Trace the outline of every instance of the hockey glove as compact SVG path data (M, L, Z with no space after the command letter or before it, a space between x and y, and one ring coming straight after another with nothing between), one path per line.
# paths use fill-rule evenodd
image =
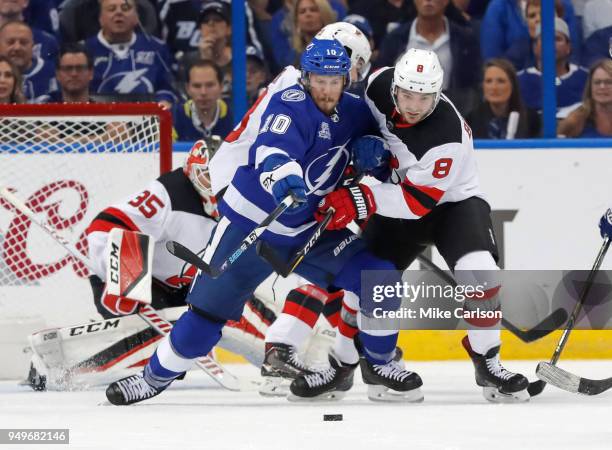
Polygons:
M601 218L599 224L601 235L603 238L607 237L612 240L612 208L609 208L604 214Z
M321 223L330 207L334 210L333 216L327 227L330 230L337 230L345 228L352 220L366 220L376 212L376 205L372 191L367 185L360 184L358 185L339 189L329 194L321 201L315 214L315 219Z
M274 197L276 204L281 203L284 198L291 193L295 200L291 207L286 210L286 214L294 214L302 212L308 209L307 196L307 188L303 178L302 170L298 163L283 155L275 154L266 158L262 164L262 171L260 175L260 182L263 188Z
M118 316L127 315L135 313L138 306L141 302L124 297L110 294L107 294L106 289L105 289L102 295L101 303L104 308L114 316Z
M359 138L353 141L351 148L353 155L354 164L357 171L373 176L382 181L386 180L390 173L389 162L391 158L391 153L385 140L379 137L367 135Z

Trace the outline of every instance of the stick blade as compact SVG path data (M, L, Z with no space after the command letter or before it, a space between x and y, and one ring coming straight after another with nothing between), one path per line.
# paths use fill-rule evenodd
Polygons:
M541 380L536 380L538 381L531 382L529 383L528 390L529 395L532 397L536 396L542 393L545 388L546 384L546 382Z
M258 241L256 248L257 254L267 262L268 262L275 272L285 278L293 271L293 267L289 267L288 263L281 258L267 242L263 241Z
M218 276L213 269L196 254L181 244L175 241L166 241L166 248L169 253L182 260L191 264L200 270L215 279Z
M537 367L536 372L537 377L544 382L549 383L563 390L574 393L578 393L581 379L577 376L547 362L540 362Z
M605 379L601 380L593 380L584 378L580 378L580 384L578 390L581 394L590 395L596 395L601 393L611 388L612 388L612 378Z

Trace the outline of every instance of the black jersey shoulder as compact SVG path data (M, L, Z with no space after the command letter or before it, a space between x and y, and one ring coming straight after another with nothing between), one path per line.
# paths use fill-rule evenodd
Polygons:
M188 178L184 173L182 168L178 168L159 177L158 180L164 187L168 193L171 203L173 211L180 211L202 216L207 216L204 211L201 199L199 195Z
M406 126L398 123L397 114L394 118L395 106L391 97L391 86L393 78L393 68L385 68L372 80L367 89L366 93L368 97L385 117L385 126L404 143L413 154L419 159L430 149L450 143L462 143L463 120L450 101L443 96L432 114L414 126Z
M395 107L395 106L391 97L391 84L393 79L394 67L387 67L379 70L381 71L378 73L374 73L366 89L366 95L374 104L379 111L386 116L391 114Z
M430 116L412 127L398 130L393 132L399 136L405 142L412 153L416 155L419 159L429 150L446 144L455 143L461 144L464 124L462 118L451 103L443 97L440 100L437 106Z

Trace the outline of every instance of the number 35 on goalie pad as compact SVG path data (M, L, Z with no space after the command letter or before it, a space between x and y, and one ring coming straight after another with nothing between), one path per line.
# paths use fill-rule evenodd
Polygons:
M148 235L116 228L110 231L105 251L106 265L106 285L102 300L104 307L114 314L119 315L131 314L135 311L139 303L151 304L152 267L154 246L153 239Z

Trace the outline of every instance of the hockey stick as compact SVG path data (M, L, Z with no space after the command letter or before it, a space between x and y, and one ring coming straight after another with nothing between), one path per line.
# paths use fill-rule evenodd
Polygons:
M166 246L167 250L176 257L189 263L208 275L213 278L217 278L231 266L252 244L256 242L263 233L268 229L269 225L273 222L289 207L296 201L294 195L290 194L282 200L274 210L253 230L252 230L230 255L218 268L212 267L196 254L181 244L175 241L167 241Z
M63 247L76 259L82 263L93 273L93 264L89 258L81 253L76 247L47 224L36 217L35 213L24 203L4 186L0 186L0 196L10 203L15 210L25 216L44 231L49 234L52 239ZM240 390L240 385L237 378L231 374L212 358L206 356L198 359L196 364L220 385L229 390ZM161 318L157 312L148 305L143 305L137 315L157 332L162 335L167 335L172 326L169 322Z
M578 393L586 395L597 395L611 388L612 388L612 378L597 380L588 379L578 376L548 362L540 362L537 367L536 372L537 376L542 380L564 390L574 393Z
M276 251L271 247L269 243L263 241L259 241L256 248L258 254L270 264L276 273L285 278L294 271L306 255L312 248L319 239L321 235L333 217L334 209L329 209L324 218L317 226L306 242L294 255L289 261L284 261Z
M314 230L304 245L287 261L286 261L273 249L269 243L262 241L258 242L256 249L259 256L266 260L272 267L276 273L285 278L293 272L319 239L321 235L333 217L334 209L330 207L323 219ZM345 177L341 182L342 187L359 184L365 174L357 172L351 176ZM358 227L354 231L350 225L357 225L352 221L347 228L351 229L355 234L359 235L360 231Z
M558 308L531 329L523 331L506 319L502 318L502 325L522 341L528 343L535 341L549 334L563 324L567 319L567 312L562 308ZM453 286L457 285L456 280L440 268L428 258L423 255L418 255L417 259L441 278L449 284Z
M596 275L601 265L611 243L610 239L607 236L604 240L589 274L582 292L571 314L564 331L548 364L551 368L556 365L566 344L570 334L574 327L575 323L587 297ZM554 377L548 379L546 375L546 367L540 363L535 371L540 380L530 384L529 389L529 395L534 396L540 394L544 389L547 382L554 384ZM542 371L539 370L542 366Z

